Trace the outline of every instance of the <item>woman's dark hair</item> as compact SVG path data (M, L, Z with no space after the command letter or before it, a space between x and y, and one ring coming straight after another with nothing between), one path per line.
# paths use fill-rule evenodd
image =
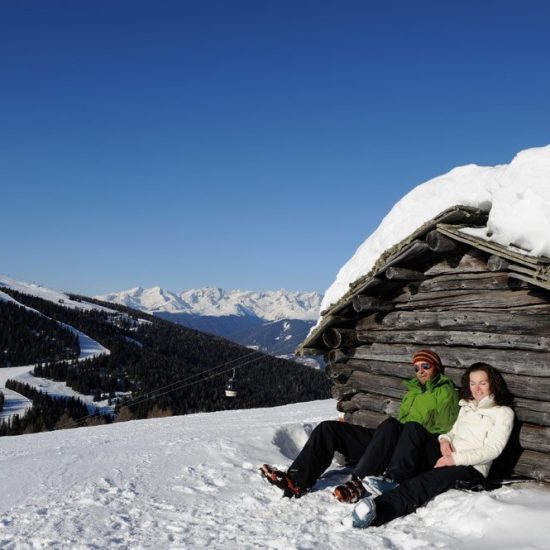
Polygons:
M472 400L473 398L470 388L470 373L478 371L483 371L487 374L489 382L490 392L494 397L495 404L511 406L513 402L513 396L509 391L505 382L500 373L489 364L481 362L478 362L471 365L466 371L462 377L461 382L461 387L459 391L460 398L467 400Z

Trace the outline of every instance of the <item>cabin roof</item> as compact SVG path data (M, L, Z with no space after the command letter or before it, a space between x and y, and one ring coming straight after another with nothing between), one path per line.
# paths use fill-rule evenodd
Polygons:
M514 277L550 291L550 258L543 256L533 256L513 244L507 247L491 241L478 233L474 235L468 232L469 229L478 229L486 226L489 212L476 208L458 205L447 209L424 224L407 237L381 254L370 271L350 284L349 290L334 304L322 312L320 321L296 350L297 355L326 353L326 348L321 339L323 331L342 319L351 310L354 297L360 295L378 295L386 280L385 273L389 267L405 265L421 257L427 262L430 256L435 257L442 254L433 251L425 241L427 234L434 230L455 241L488 254L498 256L510 262L510 269L514 271Z

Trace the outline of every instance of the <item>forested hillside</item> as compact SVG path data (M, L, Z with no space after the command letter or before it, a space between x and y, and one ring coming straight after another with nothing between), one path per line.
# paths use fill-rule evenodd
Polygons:
M273 406L329 397L329 382L323 372L289 361L275 358L262 353L253 351L228 341L120 306L102 304L118 312L112 313L98 310L84 311L69 308L8 289L2 289L18 301L27 305L58 321L68 324L83 332L110 350L110 354L79 362L50 362L35 368L35 375L64 381L79 393L94 395L96 399L115 399L117 392L124 392L128 395L116 410L122 410L121 418L143 418L156 415L181 414L229 409ZM238 398L226 398L224 388L235 367L238 390Z
M16 304L0 300L0 367L5 366L8 361L13 366L29 364L41 361L51 361L78 357L80 349L77 336L69 330L65 329L56 322L29 310Z

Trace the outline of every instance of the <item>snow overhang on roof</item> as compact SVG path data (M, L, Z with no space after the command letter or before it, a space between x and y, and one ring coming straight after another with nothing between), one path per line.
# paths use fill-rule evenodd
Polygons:
M429 257L442 253L431 240L428 234L436 229L439 234L492 255L498 256L510 263L509 269L514 272L514 277L550 290L550 258L542 256L531 256L525 251L513 245L507 247L491 241L487 229L488 211L476 208L458 205L447 209L421 226L406 238L382 253L369 272L352 283L348 291L334 304L322 312L320 320L296 351L297 355L327 353L327 347L322 340L322 335L325 330L335 325L353 324L357 317L349 315L355 297L362 294L376 296L383 285L389 283L386 273L389 268L399 265L403 265L422 256Z

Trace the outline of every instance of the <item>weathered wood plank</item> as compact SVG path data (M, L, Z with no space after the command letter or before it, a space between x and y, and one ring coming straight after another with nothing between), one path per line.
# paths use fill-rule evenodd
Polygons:
M550 305L547 300L547 296L543 295L541 291L524 290L510 291L503 290L481 291L443 291L421 292L414 294L409 290L402 293L393 299L395 309L428 308L459 309L487 309L491 310L500 309L511 310L517 308L536 308L550 311Z
M537 351L550 352L550 338L542 336L535 336L520 334L492 332L470 331L436 330L378 330L376 331L357 331L358 342L373 343L397 343L418 344L432 346L460 346Z
M550 427L537 426L532 424L528 424L524 423L521 427L519 436L521 445L526 449L548 453L550 453Z
M446 257L425 271L425 275L453 274L460 273L466 273L487 272L487 258L486 254L475 250L472 250L467 252L461 257L452 256Z
M382 330L393 329L397 330L434 329L445 329L475 331L495 331L503 333L509 333L533 335L550 335L550 313L525 313L517 312L511 315L507 312L484 312L464 310L455 311L398 311L385 314L373 314L358 321L356 327L358 331L371 330Z
M347 385L359 391L393 397L402 398L406 390L402 380L398 378L373 374L356 370L351 375L348 380Z
M530 477L540 481L550 482L550 455L543 453L534 451L526 450L521 455L514 470L516 474Z
M403 379L411 379L414 375L414 370L410 362L404 363L398 363L374 360L350 359L346 365L350 369L353 371L357 371L396 377Z
M349 402L350 406L346 412L351 412L355 410L368 410L391 416L397 417L401 403L401 400L393 397L382 395L367 393L358 393L351 398Z
M519 420L533 424L538 424L542 426L550 426L550 402L546 401L535 401L531 399L525 399L518 397L514 401L514 409Z
M353 307L356 312L361 313L359 312L383 311L390 311L394 309L392 302L388 299L371 296L359 295L353 298Z
M389 267L385 273L386 278L391 280L412 281L421 281L426 278L423 272L405 268L395 267Z
M431 292L461 291L482 290L510 290L509 273L470 273L462 274L442 275L417 283L414 290L418 293Z
M354 387L347 384L342 384L335 382L331 389L331 394L334 399L339 400L345 400L350 398L357 393L357 389Z
M444 367L455 367L464 369L476 362L482 361L491 364L502 373L507 373L521 375L527 375L535 377L550 377L550 353L539 352L487 349L475 349L464 347L433 347L440 356ZM356 359L375 360L406 364L410 364L413 356L423 346L406 344L396 345L375 343L370 346L361 346L348 350L348 354Z

